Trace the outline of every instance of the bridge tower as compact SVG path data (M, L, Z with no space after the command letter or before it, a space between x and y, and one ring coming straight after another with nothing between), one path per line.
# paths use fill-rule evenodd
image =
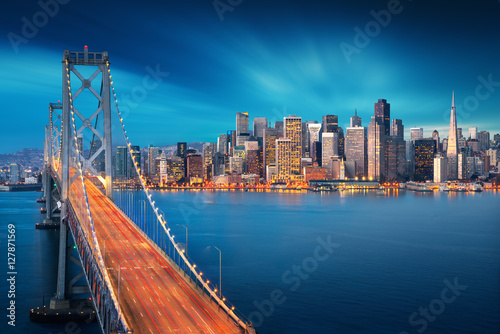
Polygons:
M51 309L69 308L69 301L66 296L70 289L66 287L66 273L68 228L67 224L68 208L66 203L71 185L77 177L70 175L70 163L76 160L81 162L83 172L97 176L103 181L107 196L112 199L113 195L112 180L112 146L111 123L111 84L108 70L109 60L107 51L101 52L89 52L85 45L84 52L64 50L63 55L63 83L62 122L60 154L60 169L61 199L62 205L60 235L57 289L56 296L51 301ZM90 154L86 157L81 148L80 156L76 157L77 137L82 137L84 129L89 129L93 136L91 145L94 146L94 139L100 141L101 145L90 149ZM84 107L77 107L74 103L86 89L97 99L97 109L85 112L89 105L84 103ZM100 173L95 167L96 159L104 153L104 168L105 176L102 180ZM88 78L78 69L82 66L95 71ZM99 94L93 87L92 82L96 82L101 88ZM82 85L77 89L74 83L79 81ZM98 117L101 117L102 127L98 126ZM76 131L76 136L74 136L72 127L74 123ZM74 76L79 80L70 80ZM71 117L72 111L76 118Z
M50 168L59 158L60 136L61 136L60 127L62 120L62 103L58 102L59 103L49 103L49 124L46 128L46 135L44 145L44 161L43 184L44 199L46 200L46 218L43 223L53 223L53 219L57 219L60 218L60 211L58 214L58 207L57 203L60 199L59 191L50 173Z

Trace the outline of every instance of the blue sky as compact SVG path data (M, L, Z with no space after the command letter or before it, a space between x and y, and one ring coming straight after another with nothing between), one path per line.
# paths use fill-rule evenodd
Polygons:
M159 85L133 104L125 119L129 137L137 145L164 145L182 141L214 141L219 134L235 128L235 111L248 111L251 117L263 116L274 122L289 114L302 116L303 120L321 120L322 115L336 113L342 126L347 126L356 107L366 126L373 112L373 104L381 97L391 102L391 117L402 119L406 130L414 126L423 127L426 135L438 128L443 138L447 135L452 89L456 92L458 127L472 127L500 134L500 1L404 1L392 8L393 1L265 1L233 0L231 8L220 16L211 1L109 1L103 5L98 1L60 0L56 13L54 0L45 0L53 13L31 36L23 35L23 20L43 19L39 12L44 10L36 1L9 2L0 15L0 61L1 66L0 87L3 113L0 153L14 152L25 147L42 147L44 125L48 123L48 103L60 100L62 76L61 60L63 49L80 50L87 44L90 51L109 51L114 84L122 106L148 73L147 67L170 73ZM393 12L385 27L376 22L371 12L388 11L388 5ZM370 36L356 45L356 27ZM340 45L358 48L347 60ZM11 40L14 33L26 39L15 48Z

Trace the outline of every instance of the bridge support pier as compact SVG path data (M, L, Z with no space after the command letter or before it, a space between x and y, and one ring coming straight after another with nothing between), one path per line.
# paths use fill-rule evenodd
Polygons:
M68 232L67 227L65 207L63 205L62 217L60 223L60 232L59 249L58 270L57 289L56 296L50 300L50 309L67 309L70 305L70 301L66 297L66 277L67 245L67 238Z

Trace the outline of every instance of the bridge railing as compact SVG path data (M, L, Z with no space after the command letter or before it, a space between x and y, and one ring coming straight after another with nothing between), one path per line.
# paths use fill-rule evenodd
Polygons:
M163 213L155 203L153 196L147 187L145 179L141 173L139 158L129 140L119 107L109 68L109 61L107 64L110 83L118 117L124 138L125 146L117 149L125 150L125 153L131 161L130 167L122 168L122 177L115 175L114 186L114 202L146 236L152 241L177 265L179 270L191 279L223 310L228 314L233 321L245 330L252 329L251 324L249 320L244 321L245 317L237 310L203 274L201 270L197 267L193 260L188 257L180 243L176 242L175 238L170 229ZM126 162L121 161L122 165L129 166Z

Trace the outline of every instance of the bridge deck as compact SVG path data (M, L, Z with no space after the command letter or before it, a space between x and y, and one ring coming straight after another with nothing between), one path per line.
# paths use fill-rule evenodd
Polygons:
M116 296L118 291L118 264L125 259L132 259L121 264L120 305L122 314L135 333L243 333L242 329L229 320L227 315L198 290L186 282L166 260L144 239L130 220L105 196L87 179L86 185L91 211L97 236L101 249L107 235L105 262Z

